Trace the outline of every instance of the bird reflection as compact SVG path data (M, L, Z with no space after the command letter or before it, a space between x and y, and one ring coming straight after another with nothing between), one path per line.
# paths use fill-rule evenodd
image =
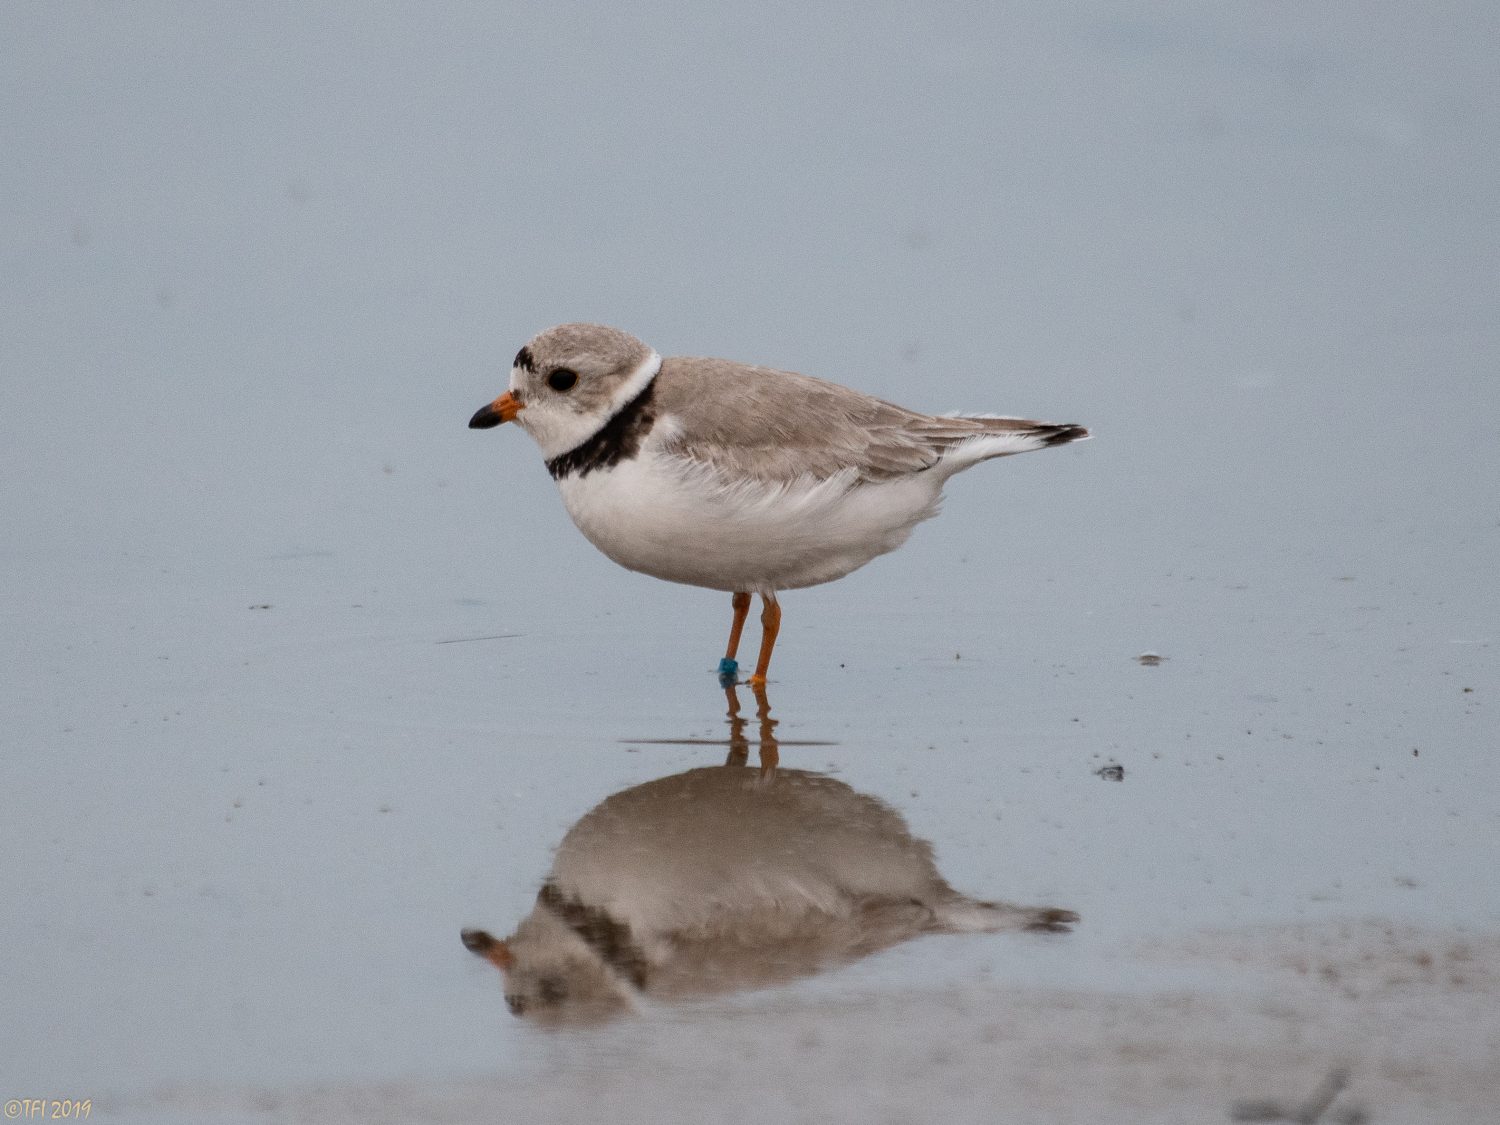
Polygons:
M481 930L464 930L463 944L504 971L506 1001L513 1013L551 1023L595 1022L628 1012L644 999L675 1000L772 985L833 968L922 934L1017 931L1064 932L1078 917L1069 910L980 901L957 892L938 874L929 842L913 837L901 815L882 801L823 774L778 766L780 744L763 687L755 685L759 769L748 765L750 737L734 687L726 687L730 733L727 764L690 770L614 793L585 815L564 837L531 912L504 941Z

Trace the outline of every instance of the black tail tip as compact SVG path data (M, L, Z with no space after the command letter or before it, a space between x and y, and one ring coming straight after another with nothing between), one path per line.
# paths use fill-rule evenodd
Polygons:
M1062 933L1070 932L1073 925L1080 921L1080 916L1074 911L1059 908L1046 907L1036 909L1025 927L1028 932Z
M1045 446L1055 446L1089 438L1091 434L1087 428L1074 424L1060 424L1044 428L1041 432Z

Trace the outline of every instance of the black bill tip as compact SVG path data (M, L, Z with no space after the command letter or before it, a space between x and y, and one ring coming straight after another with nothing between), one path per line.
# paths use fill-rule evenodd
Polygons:
M486 931L477 929L463 929L460 935L462 943L466 949L476 954L483 955L488 953L496 943L496 939Z
M489 404L477 411L470 420L468 426L472 429L488 429L500 425L504 420L501 413L493 404Z

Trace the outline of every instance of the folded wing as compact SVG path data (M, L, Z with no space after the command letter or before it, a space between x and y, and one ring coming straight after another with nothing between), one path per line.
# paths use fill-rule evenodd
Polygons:
M813 377L722 360L670 358L664 361L654 392L662 417L678 422L667 446L674 453L730 476L781 485L808 476L818 481L853 471L860 483L874 483L936 469L945 476L982 460L1024 452L1088 437L1083 427L996 416L936 416L919 413Z

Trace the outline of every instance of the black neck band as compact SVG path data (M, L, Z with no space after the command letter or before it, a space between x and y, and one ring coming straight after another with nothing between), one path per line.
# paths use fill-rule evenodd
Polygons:
M643 440L655 423L656 413L653 403L655 376L652 380L593 435L575 447L547 461L546 465L553 479L559 480L575 474L581 477L596 469L606 468L636 455Z
M604 910L586 905L576 899L567 899L553 882L547 882L540 890L537 901L565 924L600 957L603 962L638 989L645 988L648 967L645 954L633 940L628 925L613 918Z

